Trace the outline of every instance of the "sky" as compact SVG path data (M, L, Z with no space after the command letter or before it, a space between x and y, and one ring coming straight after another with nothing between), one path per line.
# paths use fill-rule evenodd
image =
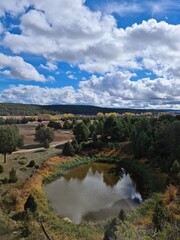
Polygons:
M71 104L92 105L104 107L162 109L180 109L180 0L50 0L0 0L0 102L7 102L35 104Z

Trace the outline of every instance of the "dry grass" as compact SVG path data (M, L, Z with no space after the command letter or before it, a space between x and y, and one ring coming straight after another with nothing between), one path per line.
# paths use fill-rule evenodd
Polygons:
M16 205L16 211L19 212L23 211L24 209L24 204L28 196L32 189L37 189L35 190L41 191L42 189L42 184L43 178L49 175L52 171L54 166L61 163L62 161L62 163L67 159L63 157L52 157L44 163L42 167L36 171L33 175L25 184L21 192L21 195L17 204Z
M31 122L27 124L18 124L17 127L19 128L20 134L22 134L24 137L24 144L27 145L38 144L34 141L35 129L38 124L44 124L46 127L48 123L48 121L43 121L42 123L36 122ZM60 130L56 130L54 131L55 137L52 143L62 142L63 141L67 141L71 140L73 136L71 132Z
M180 190L177 186L169 185L166 190L165 194L163 196L163 200L170 214L173 218L175 220L180 220Z

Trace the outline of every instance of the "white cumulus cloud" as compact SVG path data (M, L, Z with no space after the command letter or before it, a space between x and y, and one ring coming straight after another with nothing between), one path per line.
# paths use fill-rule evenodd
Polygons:
M38 72L34 67L34 66L26 62L25 62L23 58L18 56L10 56L0 53L0 73L6 75L7 75L13 78L23 80L32 80L40 82L44 82L46 80L44 76L43 75L38 73Z
M27 53L43 57L47 60L46 65L40 64L40 67L49 71L56 71L59 62L65 62L79 66L80 70L84 70L93 73L99 73L103 75L100 78L94 75L89 79L85 81L81 81L77 90L71 87L63 88L41 88L37 86L18 86L4 90L1 94L0 100L2 101L11 96L13 101L17 101L39 103L84 103L107 106L136 107L148 107L152 108L156 106L179 108L180 98L180 69L179 65L180 59L180 24L175 25L169 24L164 21L159 22L153 18L140 24L135 24L125 29L118 27L116 20L111 13L114 12L112 4L109 12L94 11L87 7L84 0L53 0L53 5L51 0L47 0L39 1L35 0L9 1L2 0L0 6L0 16L6 12L16 15L20 13L19 31L15 32L6 30L2 38L2 46L7 47L16 54ZM15 56L12 57L1 54L0 61L1 73L7 74L14 78L18 78L28 80L45 81L45 77L37 72L33 66L25 62L21 57ZM152 12L158 12L158 4L162 4L162 1L147 1L143 6L139 1L131 6L125 2L123 5L119 5L117 11L126 13L133 12L143 12L145 6L152 10ZM138 71L149 72L154 75L152 80L147 77L138 77ZM165 0L163 12L175 7L170 1ZM137 81L131 81L136 74ZM43 94L47 98L43 99ZM28 11L24 10L30 7ZM11 6L9 2L13 2Z

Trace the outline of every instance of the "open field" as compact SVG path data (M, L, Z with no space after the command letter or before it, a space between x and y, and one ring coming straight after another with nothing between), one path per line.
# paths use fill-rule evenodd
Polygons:
M25 146L28 145L32 145L36 144L36 145L38 144L34 141L35 129L38 125L39 124L43 124L47 126L48 122L49 121L44 121L40 123L38 122L34 122L26 124L18 124L17 127L19 128L20 134L22 134L24 137L24 142ZM72 134L70 131L56 130L54 131L55 137L52 143L50 144L58 144L59 142L71 140L73 135Z

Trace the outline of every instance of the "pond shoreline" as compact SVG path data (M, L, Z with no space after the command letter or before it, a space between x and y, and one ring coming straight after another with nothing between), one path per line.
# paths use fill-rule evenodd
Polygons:
M52 182L65 175L70 170L77 167L91 163L95 162L99 163L103 163L116 164L130 172L133 173L138 176L141 183L143 187L143 193L141 192L142 196L144 200L149 197L150 194L154 192L159 192L164 191L165 187L165 181L164 176L160 177L158 169L153 168L144 163L141 162L137 160L127 158L113 157L93 156L95 157L85 157L69 158L69 161L64 162L59 165L54 166L54 168L49 175L46 175L43 180L43 184L47 184Z
M95 240L102 239L104 232L103 227L106 221L103 221L91 224L87 223L83 223L77 226L62 219L56 213L52 208L49 203L46 195L43 189L43 184L47 184L57 179L65 174L70 170L76 167L87 164L92 162L113 163L121 163L121 165L127 166L143 175L143 179L145 179L145 186L147 186L147 191L152 190L149 192L153 191L154 184L150 183L147 184L147 180L153 181L157 179L153 175L157 175L154 170L147 166L143 163L138 161L126 158L121 158L118 156L110 158L101 156L102 157L97 156L92 158L84 157L79 157L75 158L71 157L55 156L57 157L52 157L43 164L41 168L37 170L27 182L23 188L21 192L21 196L16 206L16 211L20 212L24 210L24 204L29 194L33 194L38 206L38 213L41 217L46 226L47 230L53 238L55 240L64 240L65 235L67 239L80 239ZM145 199L149 196L146 194ZM155 189L158 191L159 187ZM152 174L149 179L150 174Z
M62 177L61 177L43 187L51 206L58 215L69 218L73 223L78 224L82 223L82 221L91 221L95 222L107 219L111 217L118 216L121 209L127 212L134 210L141 202L142 198L137 189L135 179L131 177L131 173L129 173L123 169L117 172L116 169L119 169L120 165L109 163L102 163L93 161L94 162L71 169Z

